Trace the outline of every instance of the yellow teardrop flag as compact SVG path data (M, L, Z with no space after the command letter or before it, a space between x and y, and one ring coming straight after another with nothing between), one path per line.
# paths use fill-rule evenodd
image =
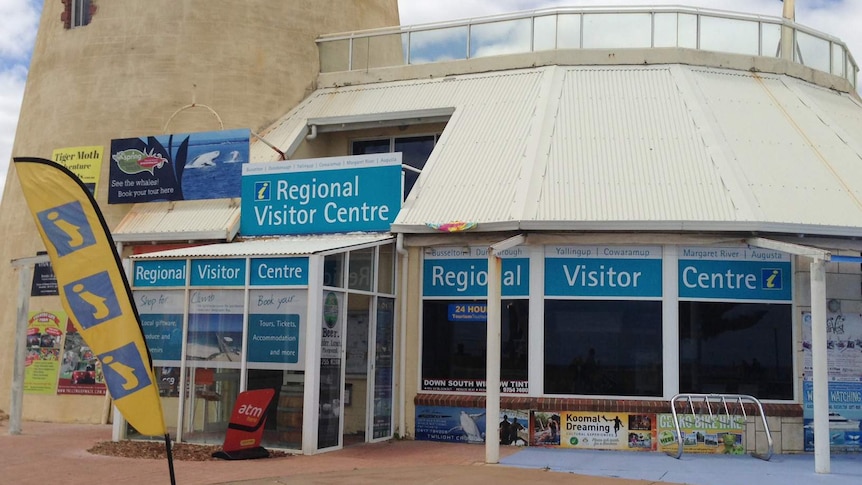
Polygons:
M15 167L28 205L45 245L53 267L63 305L79 333L100 360L108 389L117 407L129 423L141 434L155 436L166 434L162 409L149 351L145 342L138 314L132 302L131 292L111 235L93 197L73 173L62 166L48 160L33 158L14 158Z

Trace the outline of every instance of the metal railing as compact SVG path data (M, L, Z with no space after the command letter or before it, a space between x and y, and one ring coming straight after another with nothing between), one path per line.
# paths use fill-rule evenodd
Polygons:
M650 48L681 48L777 58L781 56L781 38L783 30L793 36L792 62L845 78L855 87L858 65L842 40L782 18L681 6L652 7L576 7L544 9L480 18L325 35L317 38L322 73L430 63L511 54L563 49Z
M745 408L745 403L753 404L761 417L768 445L767 454L760 454L753 450L751 456L767 461L772 457L774 449L772 436L761 403L754 396L739 394L677 394L670 401L678 446L677 453L665 452L670 456L679 459L682 455L684 447L683 435L681 431L679 415L677 411L677 403L683 402L688 405L683 407L690 412L696 422L698 416L708 416L711 423L723 415L725 420L730 420L740 415L742 416L742 422L737 424L744 426L747 419L747 414ZM731 411L739 413L732 415ZM697 402L698 408L694 409Z

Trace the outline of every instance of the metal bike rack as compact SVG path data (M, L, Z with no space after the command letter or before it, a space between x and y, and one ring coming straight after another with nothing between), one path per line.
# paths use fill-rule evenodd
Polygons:
M678 445L677 453L665 452L678 460L683 454L683 437L680 428L677 407L677 402L687 402L687 407L693 416L702 415L704 407L711 419L722 412L727 416L731 416L730 409L728 404L729 400L734 407L738 406L744 419L746 419L745 402L755 405L761 417L768 443L768 451L765 455L752 451L751 456L767 461L773 456L773 441L764 411L759 400L752 396L740 394L677 394L670 401ZM699 412L695 411L695 402L698 402ZM713 405L717 407L714 415L713 411Z

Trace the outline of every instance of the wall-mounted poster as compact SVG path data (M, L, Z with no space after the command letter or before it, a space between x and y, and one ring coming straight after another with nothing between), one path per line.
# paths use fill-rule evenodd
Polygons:
M101 364L83 338L70 321L67 321L59 378L57 388L57 394L105 395L107 389Z
M24 392L34 394L53 394L56 387L59 364L60 345L66 320L66 314L62 312L39 311L29 313L26 341L27 354L25 364Z
M34 269L30 296L54 296L59 294L57 280L50 261L34 264ZM47 255L46 251L39 251L36 255Z
M678 415L684 453L724 454L733 455L740 455L745 454L745 419L743 415L710 414L682 414ZM679 445L672 414L657 414L658 422L658 429L659 451L671 453L676 453Z
M109 204L161 201L192 200L241 197L242 166L248 162L250 130L246 129L224 131L176 134L112 140L110 156L110 183L108 200Z
M168 290L164 291L156 290L134 291L134 302L139 314L145 339L153 360L163 365L176 365L180 363L183 331L184 294L182 290Z
M52 160L58 164L62 165L76 175L85 186L91 194L95 195L100 176L103 154L103 146L86 146L82 147L78 147L55 149L52 154Z
M240 362L243 333L244 295L242 291L214 289L196 289L190 291L189 300L188 333L186 355L187 360L200 360L218 362L217 367L223 368L238 367Z
M654 451L656 447L655 414L609 413L601 412L533 411L530 416L529 428L531 432L530 445L537 446L571 448L640 451Z
M855 313L829 312L826 316L826 327L827 337L826 348L828 372L829 428L830 449L834 452L862 452L862 315ZM814 406L813 402L811 312L803 312L803 337L804 369L803 392L803 434L805 451L814 451Z

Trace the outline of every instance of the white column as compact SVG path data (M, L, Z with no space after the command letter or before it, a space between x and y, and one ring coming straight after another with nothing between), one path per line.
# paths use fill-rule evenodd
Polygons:
M812 369L813 392L814 435L815 445L815 473L830 473L830 443L828 409L829 405L828 394L828 380L826 314L825 259L815 257L810 264L811 294Z
M780 53L780 58L793 61L793 51L794 47L793 36L794 30L790 27L786 26L782 26L781 30ZM783 17L786 21L795 22L795 7L794 0L784 0ZM766 55L765 51L763 54Z
M25 374L26 344L26 334L27 330L30 288L29 284L32 278L33 270L33 263L19 265L18 302L15 339L15 352L14 356L9 428L8 435L21 435L21 428L23 405L23 389Z
M500 446L497 431L500 420L500 381L501 345L501 259L495 255L493 249L488 251L487 318L486 389L486 409L485 413L486 423L485 443L486 457L486 463L495 464L499 462Z

